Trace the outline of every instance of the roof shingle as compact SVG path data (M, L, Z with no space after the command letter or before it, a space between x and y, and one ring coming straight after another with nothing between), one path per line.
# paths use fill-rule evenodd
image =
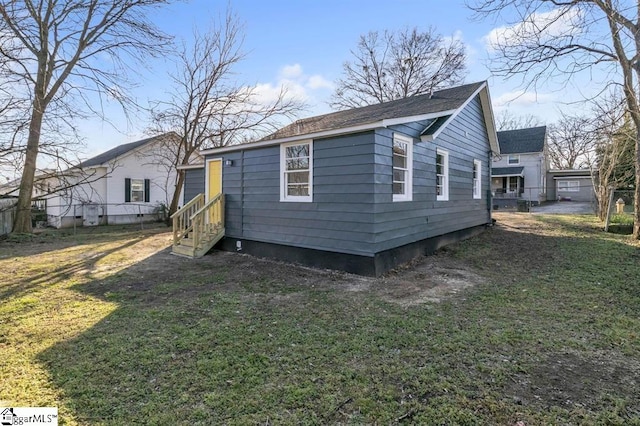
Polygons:
M500 154L506 154L529 153L543 152L544 148L546 133L546 126L542 126L538 127L535 127L523 129L500 131L497 132L498 141L500 148Z
M155 136L117 146L107 151L80 163L77 167L82 168L97 166L107 163L129 152L155 140L172 134L174 132L170 132L165 134Z
M432 94L419 95L407 98L327 114L299 120L265 137L260 141L265 141L291 137L325 131L352 127L371 123L382 120L449 111L459 108L477 90L482 86L484 81L437 91Z

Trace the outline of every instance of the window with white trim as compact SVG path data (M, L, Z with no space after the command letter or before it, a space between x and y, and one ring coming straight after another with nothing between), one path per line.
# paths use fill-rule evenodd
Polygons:
M448 152L437 148L436 155L436 193L438 201L445 201L449 199L449 180L448 159L449 155Z
M473 199L481 199L481 168L482 170L481 164L482 164L480 160L474 160L473 165Z
M519 155L515 154L512 154L508 156L508 164L512 165L521 163L519 162L520 158Z
M393 201L412 201L412 150L413 148L412 139L399 135L394 134L393 141Z
M312 156L313 150L311 141L301 143L299 142L281 145L281 192L280 201L312 202L313 172L312 174L313 167Z
M558 191L561 192L579 192L580 190L580 182L578 181L567 181L559 180L557 186L558 184Z

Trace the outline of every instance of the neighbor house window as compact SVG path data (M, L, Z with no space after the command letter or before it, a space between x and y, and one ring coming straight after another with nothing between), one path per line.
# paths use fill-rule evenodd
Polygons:
M281 201L288 201L311 202L312 198L313 176L312 172L313 168L312 157L312 142L285 144L281 145Z
M150 202L150 179L139 179L125 178L125 202Z
M399 135L394 135L393 140L393 201L412 201L412 139Z
M519 155L509 155L508 158L508 164L518 164L520 163L519 159L520 161Z
M509 178L508 185L509 183L508 190L512 192L516 192L518 189L518 183L519 179L518 176L510 176Z
M558 183L558 191L561 192L561 191L566 192L579 192L580 188L580 182L578 181L565 181L559 180Z
M481 199L481 160L474 160L473 165L473 199Z
M449 200L449 185L448 156L448 152L443 150L437 149L436 154L436 188L437 200Z

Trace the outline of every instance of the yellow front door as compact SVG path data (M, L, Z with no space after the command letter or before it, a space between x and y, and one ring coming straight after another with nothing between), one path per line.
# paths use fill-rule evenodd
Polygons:
M207 181L207 200L210 200L222 192L222 159L216 159L214 160L207 160L207 172L208 176Z
M222 159L207 160L207 186L206 190L207 198L207 203L218 195L222 193ZM215 227L222 223L223 211L222 213L223 203L218 202L209 208L206 217L206 223L210 226Z

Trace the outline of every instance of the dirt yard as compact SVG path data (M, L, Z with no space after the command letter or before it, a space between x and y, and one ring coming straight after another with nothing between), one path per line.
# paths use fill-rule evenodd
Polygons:
M13 377L0 392L0 404L28 405L37 403L61 406L69 424L92 424L88 417L99 411L118 424L125 419L114 414L135 403L159 414L166 398L188 398L171 414L199 423L192 407L206 411L215 422L246 422L395 423L408 422L522 424L640 424L640 344L638 340L640 297L634 283L640 282L639 247L624 237L602 233L591 217L496 213L497 224L479 236L406 264L376 279L334 271L313 269L241 254L215 251L196 261L169 254L170 234L165 228L97 228L80 230L78 235L51 230L35 237L0 241L0 352L6 356L0 363L1 377ZM195 367L218 358L216 371L231 371L233 378L204 375L194 388ZM153 379L138 379L141 358L158 362L144 368L156 372ZM124 394L112 393L113 386L124 374L129 380ZM176 421L175 417L140 417L159 422ZM158 405L146 389L152 385L159 399ZM225 388L226 397L207 398ZM259 400L249 399L256 389L263 395ZM93 349L99 340L105 358ZM268 338L255 340L256 329ZM161 338L164 329L175 334Z

